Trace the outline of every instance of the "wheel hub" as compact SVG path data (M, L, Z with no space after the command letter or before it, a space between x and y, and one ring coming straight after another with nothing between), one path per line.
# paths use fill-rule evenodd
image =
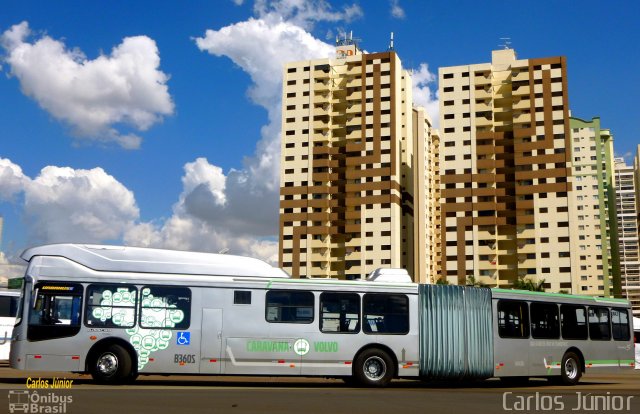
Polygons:
M384 376L386 372L386 365L383 359L376 357L371 357L365 361L364 366L364 373L369 379L374 380L378 380Z
M565 367L564 365L566 376L571 379L575 379L578 374L578 368L576 362L572 359L567 359L569 360L565 361Z
M110 353L105 353L98 358L97 365L98 371L102 374L106 376L113 375L117 371L118 367L118 359L114 354Z

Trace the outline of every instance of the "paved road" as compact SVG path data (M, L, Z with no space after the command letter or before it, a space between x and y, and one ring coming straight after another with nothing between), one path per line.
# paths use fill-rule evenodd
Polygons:
M141 377L135 384L127 386L100 386L92 384L88 376L31 372L26 373L0 367L0 413L9 411L9 392L13 391L11 401L28 398L20 393L27 391L26 379L46 379L51 385L53 378L74 379L71 390L47 389L28 390L32 401L34 391L42 401L36 406L63 409L68 413L103 413L118 414L141 413L294 413L299 414L332 413L384 413L389 414L412 413L439 413L454 414L458 413L543 412L549 411L579 413L629 412L640 413L640 370L613 375L585 376L578 386L566 387L551 385L545 380L533 380L525 387L507 387L500 381L490 380L468 384L445 382L394 381L391 387L384 389L364 389L347 387L341 381L311 378L229 377L165 377L157 376Z

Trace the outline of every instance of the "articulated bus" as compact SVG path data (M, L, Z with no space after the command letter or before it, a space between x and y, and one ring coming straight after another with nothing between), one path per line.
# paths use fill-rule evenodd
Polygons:
M483 379L493 377L518 381L531 377L547 377L570 385L578 382L582 374L634 367L632 330L629 303L622 300L470 287L414 284L404 269L378 269L362 282L325 279L291 279L285 272L259 260L237 256L125 247L62 244L29 248L21 257L28 262L11 348L10 363L13 369L89 373L100 383L124 383L146 374L172 374L310 376L341 378L350 383L368 386L385 386L394 378L435 379Z

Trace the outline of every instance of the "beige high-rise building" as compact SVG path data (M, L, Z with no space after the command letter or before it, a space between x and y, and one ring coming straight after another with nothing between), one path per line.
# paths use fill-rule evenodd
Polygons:
M601 129L600 118L596 117L589 121L571 117L570 122L571 129L572 175L574 189L571 193L572 208L571 213L571 238L577 254L572 255L573 280L572 285L572 293L602 296L620 296L620 274L616 222L616 205L614 178L613 137L608 129Z
M443 273L451 283L466 283L469 277L490 286L510 286L516 279L529 278L538 281L543 279L549 291L570 290L572 283L571 257L574 253L570 239L569 196L572 186L570 175L569 109L565 58L518 59L513 49L492 51L492 60L488 63L439 68L441 150L440 154L442 215Z
M421 225L416 221L416 240L423 241L414 244L416 268L423 269L419 281L429 283L436 283L440 277L441 265L441 232L440 227L441 223L440 210L440 174L439 161L440 141L438 133L433 127L431 119L422 107L413 107L413 134L416 147L416 159L422 160L422 168L423 174L417 174L417 189L424 189L424 195L415 200L415 210L420 212L424 218Z
M620 268L622 288L622 296L631 302L634 316L640 316L640 247L638 231L638 216L636 200L636 192L634 174L634 168L626 165L624 158L615 158L615 181L618 237L620 254Z
M337 45L336 57L288 63L284 67L283 94L279 264L294 277L328 277L354 279L364 277L378 267L406 268L415 280L426 281L431 270L430 258L423 256L422 250L427 242L418 242L417 237L427 237L425 222L428 209L422 180L430 181L433 177L425 175L424 159L433 153L430 127L424 119L415 129L425 136L419 140L414 137L414 112L412 107L411 78L394 51L364 55L352 40L346 39Z

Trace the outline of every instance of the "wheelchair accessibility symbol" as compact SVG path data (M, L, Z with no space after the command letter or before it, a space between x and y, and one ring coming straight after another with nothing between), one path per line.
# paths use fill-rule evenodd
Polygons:
M178 332L177 339L177 345L190 345L190 332Z

